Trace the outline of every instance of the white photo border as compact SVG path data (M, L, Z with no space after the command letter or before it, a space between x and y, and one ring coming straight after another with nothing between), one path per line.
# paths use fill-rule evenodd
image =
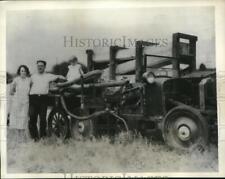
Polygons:
M176 0L144 1L143 0L137 1L95 1L97 0L91 1L85 0L87 1L6 1L0 2L0 75L0 108L1 116L0 114L1 140L1 177L4 178L78 178L103 177L101 178L132 177L179 177L183 176L190 177L220 177L225 176L225 167L224 163L225 155L225 111L224 113L225 105L225 85L221 85L225 80L225 23L224 19L225 15L225 1L221 0L217 0L213 1L209 0L192 0L186 1ZM103 8L134 8L169 7L192 6L196 7L213 6L215 9L215 23L216 45L216 58L217 80L217 93L218 115L218 139L219 165L218 172L203 172L199 173L193 172L178 173L174 172L144 173L72 173L65 174L63 173L33 173L11 174L7 173L7 166L6 131L7 128L6 123L6 19L6 12L12 10L34 10L39 9L43 10L56 9L64 9Z

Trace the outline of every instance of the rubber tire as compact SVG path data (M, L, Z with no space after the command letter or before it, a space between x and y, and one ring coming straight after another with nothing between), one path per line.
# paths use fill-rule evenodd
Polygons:
M197 109L187 106L179 106L170 110L165 117L162 124L162 132L165 143L169 146L173 148L184 150L192 150L200 147L202 149L203 146L203 150L204 149L208 142L208 124L206 120ZM198 134L195 140L193 137L194 142L193 143L189 140L185 142L186 141L179 141L179 137L174 137L174 131L172 131L172 127L169 125L173 125L174 122L181 116L190 118L196 125L198 129Z

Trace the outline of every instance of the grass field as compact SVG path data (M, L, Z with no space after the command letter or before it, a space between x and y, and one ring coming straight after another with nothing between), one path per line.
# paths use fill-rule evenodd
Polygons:
M10 130L8 130L7 139L7 152L8 172L13 173L36 172L34 173L45 172L72 172L76 173L77 172L81 173L86 172L96 173L101 172L203 172L218 171L218 154L216 146L211 145L205 152L201 153L199 151L183 152L169 149L163 142L149 141L141 137L137 137L136 139L127 141L120 135L115 142L111 143L108 137L104 137L100 139L86 140L70 140L65 143L58 139L52 137L35 143L29 139L23 142L18 141L14 133Z

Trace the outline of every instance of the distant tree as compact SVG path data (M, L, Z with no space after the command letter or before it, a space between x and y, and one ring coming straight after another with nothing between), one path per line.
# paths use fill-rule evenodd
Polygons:
M8 72L6 74L6 80L7 84L11 83L12 82L14 77L15 77L15 74L12 74Z
M64 62L57 64L53 66L52 71L53 74L61 75L66 76L66 75L68 71L68 67L69 63L67 62ZM84 65L78 62L78 65L79 63L82 67L82 69L84 72L85 74L87 71L87 67Z
M201 71L205 71L207 69L205 64L201 63L199 67L200 72Z
M68 67L69 63L67 62L64 62L57 64L53 66L52 70L52 74L53 73L57 75L61 75L66 76L66 75L68 71Z

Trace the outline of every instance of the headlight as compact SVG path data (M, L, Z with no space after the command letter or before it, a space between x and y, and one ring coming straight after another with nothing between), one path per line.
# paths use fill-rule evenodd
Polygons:
M154 73L150 72L145 72L143 75L144 79L150 84L153 84L155 81L155 77Z

